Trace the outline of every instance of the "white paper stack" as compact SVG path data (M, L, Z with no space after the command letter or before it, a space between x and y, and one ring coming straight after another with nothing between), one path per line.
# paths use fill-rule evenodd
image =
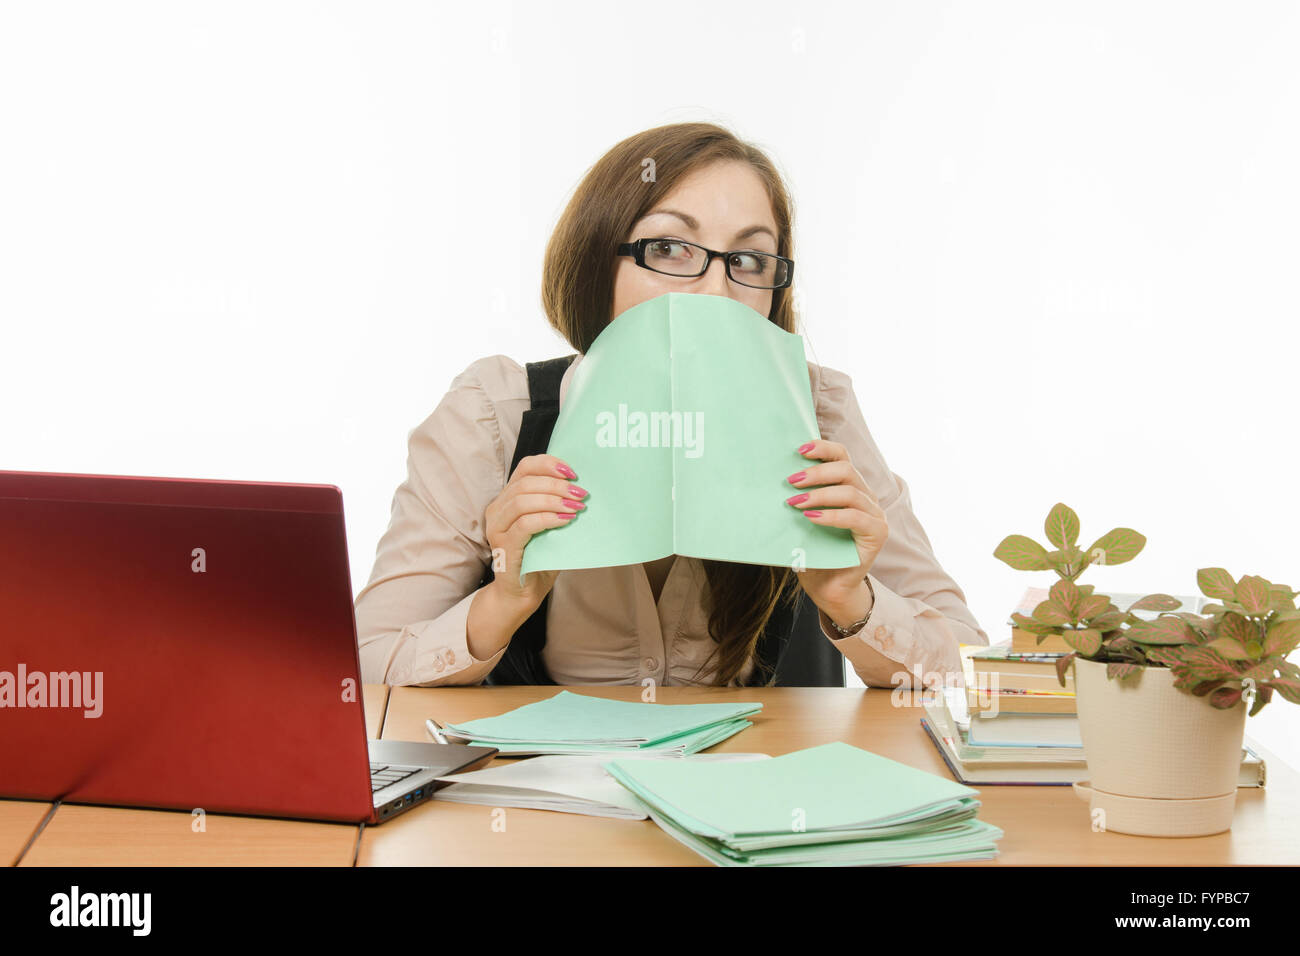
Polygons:
M435 778L448 784L434 792L433 799L486 806L549 810L634 820L648 819L649 814L644 804L600 766L609 758L602 755L558 755L535 757L500 766ZM770 759L769 755L753 753L722 753L679 756L667 754L648 754L622 758L630 760L668 760L716 762Z

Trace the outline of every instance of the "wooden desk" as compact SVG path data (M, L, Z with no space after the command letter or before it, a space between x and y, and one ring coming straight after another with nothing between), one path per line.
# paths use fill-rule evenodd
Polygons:
M218 865L352 866L360 827L352 824L336 824L215 814L206 814L203 832L194 831L192 814L180 811L129 809L68 804L60 806L19 864L23 866L149 866ZM378 736L388 700L388 687L377 685L362 688L368 736ZM6 822L4 803L0 802L0 839L7 840L11 828ZM39 808L37 823L44 814L47 804L16 804L12 806ZM15 810L13 829L17 831L21 814ZM8 842L0 843L0 853L8 850Z
M1280 760L1260 748L1268 767L1267 789L1240 788L1232 831L1208 837L1162 839L1092 831L1088 807L1069 787L982 787L980 818L1003 829L997 860L965 865L1271 865L1300 863L1300 777ZM665 834L651 821L615 820L549 811L491 808L434 801L380 826L364 828L357 865L712 865ZM889 691L854 688L771 688L736 690L661 686L656 697L661 704L756 700L765 705L752 726L708 751L763 752L774 756L838 739L950 779L949 771L920 726L921 707L893 707ZM558 687L393 688L383 731L384 739L427 740L424 719L455 722L492 715L555 694ZM640 700L640 686L582 686L567 688L573 692L631 701Z
M14 865L28 842L51 807L50 803L0 799L0 864L7 866Z
M1232 831L1203 838L1157 839L1091 831L1088 806L1067 787L982 787L980 817L1004 830L998 859L984 863L938 865L1293 865L1300 862L1300 776L1267 751L1257 748L1268 763L1268 789L1240 788ZM433 801L414 808L384 825L363 828L356 862L361 865L480 865L709 866L708 862L663 833L652 821L628 821L538 810L498 809ZM205 834L193 833L189 813L61 805L21 861L21 865L350 865L356 848L357 826L208 814ZM736 690L672 687L656 690L661 703L757 700L765 705L752 726L709 751L763 752L775 755L839 739L948 778L948 771L919 725L920 707L891 707L891 695L884 690L779 688ZM398 740L427 740L424 718L455 722L491 715L555 694L560 687L393 688L366 686L364 696L368 733ZM11 863L46 814L47 803L0 800L0 853ZM573 692L632 701L640 700L640 686L586 686L569 687Z

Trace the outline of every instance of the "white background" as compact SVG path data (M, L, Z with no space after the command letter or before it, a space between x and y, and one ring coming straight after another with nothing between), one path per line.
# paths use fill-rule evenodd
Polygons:
M407 434L434 408L455 375L479 356L504 352L522 363L571 351L545 323L538 300L543 248L560 210L587 168L617 140L653 125L692 119L719 121L767 150L788 178L795 202L798 289L813 359L851 374L867 420L891 468L904 477L938 556L995 642L1024 587L1054 578L1010 570L991 555L1008 532L1042 537L1042 519L1058 499L1080 512L1086 544L1115 525L1138 528L1150 541L1134 563L1085 574L1101 590L1194 593L1196 568L1216 565L1300 587L1294 497L1300 169L1300 10L1295 3L750 3L739 4L475 3L471 12L434 3L5 3L0 9L0 446L0 468L331 483L345 490L355 590L365 582L405 464ZM1276 698L1247 732L1300 766L1300 709Z

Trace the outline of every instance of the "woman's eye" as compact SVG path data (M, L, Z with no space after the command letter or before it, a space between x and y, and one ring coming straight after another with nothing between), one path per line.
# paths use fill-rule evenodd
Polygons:
M669 240L660 240L653 243L648 244L648 252L657 258L664 259L681 259L690 257L690 248L682 243Z
M735 253L732 257L732 266L745 272L755 274L763 274L771 260L766 255L747 253Z

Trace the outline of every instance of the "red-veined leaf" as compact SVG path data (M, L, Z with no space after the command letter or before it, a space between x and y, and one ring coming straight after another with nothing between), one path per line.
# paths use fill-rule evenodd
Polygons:
M1016 570L1046 570L1049 566L1046 561L1046 550L1042 545L1023 535L1008 535L995 549L994 556Z
M1061 634L1068 645L1085 657L1090 657L1096 654L1101 648L1102 644L1101 633L1093 628L1076 630L1067 629Z
M1294 619L1286 619L1279 621L1275 619L1269 622L1266 639L1264 645L1265 653L1271 656L1276 655L1287 656L1300 645L1300 620Z
M1223 615L1220 621L1216 636L1220 638L1227 638L1243 646L1250 641L1259 639L1260 633L1258 625L1235 613L1229 612Z
M1068 625L1071 621L1066 611L1049 598L1041 603L1033 610L1033 617L1042 623L1058 627Z
M1236 601L1244 607L1249 614L1257 616L1265 614L1270 610L1271 594L1271 585L1267 580L1259 576L1246 575L1236 585L1235 593Z
M1054 583L1049 590L1049 599L1066 613L1071 621L1078 620L1078 607L1081 597L1077 586L1072 580L1062 579Z
M1101 565L1115 565L1125 563L1133 559L1145 546L1146 538L1135 530L1127 528L1114 528L1098 539L1087 549L1087 553L1094 562Z
M1058 681L1062 687L1066 686L1065 675L1075 657L1077 656L1077 652L1071 652L1057 659L1055 667L1057 673Z
M1172 596L1164 593L1154 593L1142 597L1129 606L1127 610L1131 613L1138 610L1157 611L1173 611L1181 607L1181 602Z
M1195 636L1191 633L1187 624L1178 618L1170 616L1163 616L1151 621L1140 621L1127 628L1126 635L1129 639L1139 644L1174 645L1196 643Z
M1226 600L1236 600L1235 587L1235 581L1229 573L1223 568L1203 568L1198 570L1197 575L1198 586L1205 596Z
M1220 687L1210 694L1210 704L1219 709L1228 709L1240 702L1242 695L1241 689L1232 687Z
M1080 528L1079 520L1077 514L1065 504L1057 502L1050 511L1045 521L1045 532L1048 540L1058 548L1064 551L1076 545Z

